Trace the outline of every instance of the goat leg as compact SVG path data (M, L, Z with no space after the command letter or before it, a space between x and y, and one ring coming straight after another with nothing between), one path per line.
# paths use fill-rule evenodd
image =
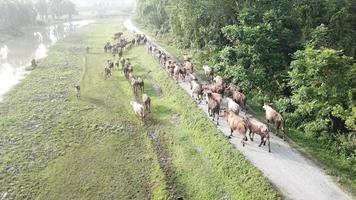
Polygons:
M253 141L254 135L254 134L250 129L249 136L251 141Z
M269 153L271 153L270 144L270 138L269 137L265 138L268 140L268 145Z
M233 135L233 129L230 128L230 136L229 134L228 138L231 139Z
M264 137L265 139L264 135L262 138L261 136L261 141L259 145L260 148L264 142Z

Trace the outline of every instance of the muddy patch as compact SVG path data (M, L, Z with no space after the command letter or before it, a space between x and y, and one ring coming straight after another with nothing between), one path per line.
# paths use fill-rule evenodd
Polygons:
M154 150L158 158L159 163L160 167L163 171L165 174L167 181L167 188L170 194L169 199L177 199L182 200L184 199L181 194L181 193L178 188L178 186L175 180L176 176L172 168L172 164L168 153L165 149L164 141L164 137L157 137L156 133L151 128L147 128L147 132L150 139L153 145Z

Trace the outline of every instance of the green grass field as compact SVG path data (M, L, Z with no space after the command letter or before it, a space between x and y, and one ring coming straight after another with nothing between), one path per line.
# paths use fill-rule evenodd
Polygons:
M163 198L167 196L164 174L160 168L144 126L132 113L128 101L132 96L131 91L123 77L117 74L110 80L104 81L102 73L103 66L110 57L102 53L101 46L113 31L121 28L108 23L99 23L83 29L67 38L51 48L49 56L40 62L39 66L21 83L8 93L0 106L0 138L1 144L0 155L0 193L7 192L17 199L136 199ZM82 87L82 96L80 100L75 97L74 85L79 83ZM84 54L86 45L97 47L91 55Z
M0 197L6 192L13 199L173 199L180 197L187 199L279 199L280 195L258 170L254 167L224 138L185 92L174 83L146 51L143 47L135 47L124 54L132 60L135 75L143 76L145 82L145 92L152 96L153 110L144 125L134 114L128 102L135 99L128 82L121 71L116 70L111 78L104 80L103 70L107 60L113 58L108 54L103 54L102 46L114 33L122 30L121 19L114 20L102 20L71 35L51 48L49 54L29 76L9 92L0 104ZM82 89L80 99L75 98L74 84L80 84ZM91 47L90 53L86 55L85 50L87 46Z
M286 127L289 129L285 132L290 140L291 145L298 149L307 157L311 159L320 166L330 175L334 176L336 181L344 187L348 191L355 195L356 195L356 164L353 159L348 159L340 155L331 148L325 148L329 145L327 141L318 141L317 139L308 137L296 129ZM157 35L150 29L141 24L139 20L135 20L135 23L148 35L156 42L172 54L179 59L183 59L184 53L193 56L197 53L197 49L184 49L177 47L177 45L165 35ZM262 102L259 102L251 96L249 96L248 106L251 113L257 118L262 121L265 121L265 113L262 107ZM202 67L202 63L199 63L197 60L193 60L197 74L201 77L205 77Z

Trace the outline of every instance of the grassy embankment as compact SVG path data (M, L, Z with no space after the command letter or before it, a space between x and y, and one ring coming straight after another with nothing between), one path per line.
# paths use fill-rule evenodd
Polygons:
M342 185L347 190L356 196L356 164L354 161L339 155L334 149L328 148L329 144L326 142L320 141L314 138L310 138L294 128L288 128L287 131L286 132L290 140L291 145L300 150L304 155L313 160L323 168L330 175L335 176L336 181ZM174 42L170 41L168 36L157 35L150 29L141 24L136 20L136 24L147 34L159 44L179 59L183 59L184 54L192 55L194 57L197 51L196 49L185 50L176 46ZM257 100L257 99L250 96L248 103L250 110L256 117L262 121L265 121L265 114L262 108L262 103ZM198 74L202 77L204 77L204 73L202 69L202 64L194 60Z
M18 199L137 199L168 199L171 195L175 197L182 196L186 199L219 199L224 197L234 199L278 199L279 195L270 183L241 155L236 151L197 107L188 95L177 86L145 51L143 47L136 47L129 52L136 73L146 78L146 91L153 99L153 112L147 122L148 128L156 138L153 143L146 134L147 128L134 116L129 103L134 97L127 81L121 71L115 71L113 77L107 80L103 78L103 66L111 56L102 53L102 46L111 35L122 28L117 25L118 21L105 21L89 26L68 37L51 48L49 55L24 81L11 90L0 104L0 142L2 147L0 151L0 193L8 192L12 196ZM82 97L78 100L75 96L73 86L79 82L82 88ZM93 49L89 55L85 54L85 46L89 46Z
M115 29L119 31L121 27L106 23L98 23L85 28L61 41L50 49L49 56L24 80L7 94L0 106L0 195L6 192L12 197L19 199L144 199L152 198L156 199L168 197L164 177L143 124L134 116L127 100L132 98L131 91L123 77L116 74L111 80L103 81L102 67L111 56L102 54L102 45ZM80 100L76 99L73 86L78 83L82 85L82 96ZM89 55L85 56L85 49L86 45L98 47Z

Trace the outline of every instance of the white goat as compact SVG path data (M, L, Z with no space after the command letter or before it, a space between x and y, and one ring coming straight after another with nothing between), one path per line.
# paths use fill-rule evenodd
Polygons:
M224 82L222 77L221 76L217 76L213 79L217 85L223 86L223 84Z
M210 80L209 81L213 79L213 77L214 73L212 68L207 65L203 65L203 67L205 74Z
M134 111L137 116L141 117L142 120L144 120L145 114L144 110L144 106L143 105L138 103L134 101L131 101L130 104L132 107Z
M232 111L233 112L237 115L239 115L240 109L239 103L238 105L233 99L232 99L228 97L226 97L227 104L228 110Z
M192 86L192 96L194 99L195 100L199 103L197 104L200 104L202 99L203 93L202 85L200 83L199 84L197 80L194 80L191 82Z

